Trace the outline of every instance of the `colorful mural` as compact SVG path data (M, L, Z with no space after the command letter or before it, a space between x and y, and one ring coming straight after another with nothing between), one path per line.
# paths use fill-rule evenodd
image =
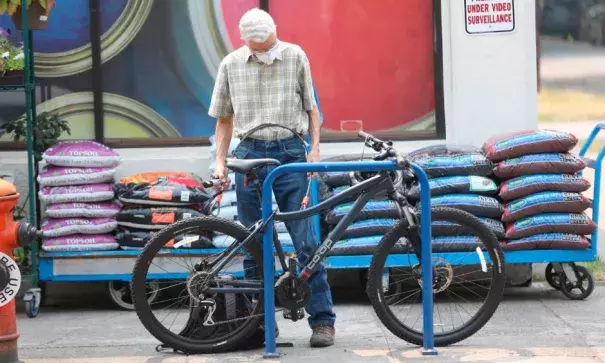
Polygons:
M324 115L323 131L326 137L336 138L361 128L374 132L387 132L395 138L404 134L408 137L416 132L435 133L435 118L432 2L425 0L383 0L375 3L362 0L314 0L302 6L298 0L270 1L270 11L278 25L278 38L300 44L309 56L315 83ZM147 138L208 137L214 133L215 121L206 114L220 60L233 49L242 45L237 24L240 17L248 9L259 6L259 0L101 0L101 42L105 119L105 138ZM91 51L87 0L70 0L70 6L57 5L47 30L35 32L36 74L45 88L46 99L38 100L40 110L57 112L69 119L74 132L70 138L93 138L93 107L91 87ZM0 99L0 124L23 113L23 94L5 92ZM9 16L0 16L0 27L14 28ZM18 32L13 32L13 41L18 42Z

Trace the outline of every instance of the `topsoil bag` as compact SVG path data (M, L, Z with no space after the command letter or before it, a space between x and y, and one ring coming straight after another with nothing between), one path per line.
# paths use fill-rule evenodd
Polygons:
M483 150L488 159L495 162L530 154L549 153L566 153L573 149L577 144L578 140L574 135L564 132L549 130L526 130L523 131L505 134L494 137L485 142L483 146Z
M94 184L112 182L114 181L115 168L89 168L63 167L48 165L41 170L37 179L41 186L58 186L73 185Z
M464 193L471 193L491 195L497 193L498 188L495 182L491 179L481 176L452 176L436 178L429 180L430 191L432 196L447 194ZM420 198L420 185L415 183L410 189L407 194L410 199L417 200Z
M575 192L579 193L590 189L590 182L579 175L567 174L537 174L531 175L521 176L507 181L502 184L500 190L499 195L501 199L506 201L520 198L532 194L545 191Z
M384 201L369 201L364 207L361 212L357 215L355 220L375 219L386 218L401 218L400 212L397 203L389 200ZM325 219L326 223L333 225L338 223L351 209L354 203L353 201L348 203L342 204L335 207L326 215Z
M585 168L585 164L581 159L571 154L556 153L552 154L540 154L526 155L516 158L504 160L498 163L494 170L495 175L503 179L510 179L524 175L535 174L572 174L580 171Z
M89 202L97 202L110 200L114 198L114 191L111 184L93 184L91 185L73 186L51 187L42 187L38 194L41 201L47 203Z
M579 193L553 192L548 191L529 195L520 199L513 201L506 205L502 217L502 221L507 222L514 221L527 216L545 213L567 212L570 213L580 213L590 207L591 201Z
M383 235L392 230L394 226L398 221L394 219L373 219L369 220L365 220L356 222L348 226L341 237L341 239L345 239L357 237L377 235Z
M93 141L61 141L45 151L43 155L45 162L51 165L71 167L108 167L112 168L118 165L120 159L118 154L114 151L106 146Z
M542 234L538 234L529 236L516 240L509 241L503 245L503 250L524 250L547 249L587 249L591 247L591 245L587 238L583 236L574 234L558 233L546 233Z
M468 212L476 216L479 216L493 218L500 218L503 212L503 206L493 197L470 194L448 194L446 195L437 196L431 198L431 207L448 207L460 209Z
M596 228L595 224L586 214L560 213L548 213L524 218L508 225L506 231L506 237L509 239L516 239L526 237L531 235L547 233L562 233L583 235L587 235L593 232Z
M41 229L44 237L57 237L75 234L103 234L113 232L117 226L116 220L112 218L93 218L89 219L81 218L57 219L49 218L43 218L41 225Z
M460 225L453 222L445 221L432 221L432 232L433 236L447 236L472 235L475 233L473 231ZM499 239L505 238L505 231L503 223L501 221L489 218L478 217L495 235Z
M116 218L118 225L128 227L149 230L158 230L176 222L189 218L203 216L203 214L195 210L186 208L166 207L161 208L151 208L125 209L121 210L116 216Z
M94 218L110 218L115 216L121 209L121 205L115 201L108 201L110 202L86 203L66 203L50 204L46 210L46 215L53 218L71 218L75 217Z
M476 155L482 155L482 151L478 148L471 145L443 144L434 145L421 148L411 152L408 155L409 158L427 158L445 156L453 156Z
M211 196L202 184L202 180L196 174L185 172L151 172L147 173L136 174L119 180L115 187L116 194L121 202L132 204L142 204L166 206L178 206L198 204L202 204L208 201Z
M447 156L414 157L409 159L414 163L418 164L426 173L430 177L438 177L459 175L470 175L487 176L492 174L493 164L485 156L478 154L471 155Z
M78 234L74 235L71 235L59 237L49 238L44 241L41 248L45 251L89 251L114 250L118 248L119 246L113 235L109 234L89 235Z

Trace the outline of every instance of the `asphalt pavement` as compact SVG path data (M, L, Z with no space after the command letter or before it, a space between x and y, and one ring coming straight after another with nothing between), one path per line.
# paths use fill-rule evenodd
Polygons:
M279 342L293 342L293 348L281 348L281 358L266 362L316 362L321 359L336 362L561 362L605 362L605 287L598 287L590 298L584 301L569 301L561 293L548 288L542 282L528 288L507 289L505 298L496 314L482 330L472 337L452 347L439 349L438 357L422 357L419 349L398 339L383 327L360 289L337 290L335 294L337 321L337 341L334 347L313 350L307 345L310 331L305 322L294 323L278 318L280 329ZM25 363L93 363L116 362L120 363L139 362L157 363L204 362L262 362L262 350L258 350L227 354L195 356L188 357L172 353L156 353L157 342L141 325L135 313L116 310L106 303L104 296L94 293L84 296L75 290L72 295L63 294L44 308L36 319L29 319L20 311L18 322L20 334L20 358ZM58 303L62 307L51 307Z

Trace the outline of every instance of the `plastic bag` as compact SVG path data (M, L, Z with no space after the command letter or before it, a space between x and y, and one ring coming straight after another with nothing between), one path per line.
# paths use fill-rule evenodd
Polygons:
M203 186L201 178L193 173L183 172L152 172L137 174L124 178L120 179L114 188L118 197L123 203L144 205L171 206L182 206L187 205L202 204L208 201L211 195Z
M117 226L116 220L112 218L92 218L88 219L82 218L68 218L64 219L44 218L41 224L41 229L44 237L57 237L75 234L102 234L109 233L115 230Z
M527 155L517 158L504 160L498 163L494 170L495 175L504 179L509 179L525 175L534 174L572 174L580 171L584 169L586 165L581 159L571 154L534 154L532 155Z
M203 214L195 210L187 208L167 207L163 207L161 208L131 208L121 210L116 216L117 223L121 226L146 230L159 230L169 225L188 218L204 216Z
M47 203L58 203L81 202L98 202L110 200L114 198L114 191L111 184L91 184L93 185L73 186L51 187L42 187L38 194L40 201Z
M358 215L355 220L375 219L386 218L401 218L400 212L397 203L389 200L384 201L369 201ZM325 220L327 224L337 224L351 209L354 203L353 201L336 206L326 215Z
M535 175L527 175L508 180L502 184L499 193L501 199L507 201L517 199L535 193L547 191L574 192L580 193L589 189L591 185L589 181L578 175L570 174L537 174Z
M471 176L452 176L436 178L429 180L430 191L432 196L436 196L446 194L465 193L491 195L496 194L498 190L497 184L491 179L481 176L469 175ZM409 190L407 195L410 199L415 201L420 199L420 185L416 182Z
M506 229L506 238L511 239L517 239L537 234L550 233L559 233L585 235L592 233L596 228L595 224L586 214L562 213L548 213L524 218L516 221L508 225Z
M529 154L552 153L567 153L575 147L578 141L577 137L569 133L551 130L524 130L524 131L509 133L494 137L485 142L482 148L486 156L491 160L495 162L518 157Z
M86 168L64 167L50 165L46 165L40 172L37 178L38 181L41 186L61 186L74 185L95 184L113 182L114 178L115 170L114 168Z
M432 221L432 232L433 236L445 236L468 235L472 235L473 231L465 228L462 226L452 222L446 221ZM492 219L490 218L478 217L495 235L496 237L500 239L505 237L505 229L503 223L499 220Z
M113 250L118 249L119 245L113 235L109 234L89 235L75 234L77 235L73 235L51 238L45 239L42 245L42 249L45 251L90 251Z
M517 200L511 202L505 205L504 212L502 216L502 221L507 222L514 221L529 216L544 213L558 213L556 212L581 213L591 206L591 201L579 193L573 193L548 191L529 195Z
M503 246L504 249L509 251L516 250L554 249L571 249L576 250L589 249L591 245L587 238L581 235L561 233L545 233L541 234L531 235L520 239L507 241Z
M503 212L503 208L499 201L493 197L470 194L449 194L433 197L431 199L431 206L434 207L440 207L438 206L457 208L468 212L476 216L478 216L501 219L500 218Z
M117 201L109 201L111 202L83 203L66 203L50 204L46 210L46 216L53 218L73 218L77 217L90 218L110 218L115 216L120 210L122 206Z

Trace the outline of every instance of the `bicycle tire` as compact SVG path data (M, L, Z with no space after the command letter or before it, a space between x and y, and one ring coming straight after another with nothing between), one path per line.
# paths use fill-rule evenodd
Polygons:
M476 316L460 328L444 334L435 333L435 346L439 347L451 345L461 341L471 336L481 329L490 319L497 309L502 298L505 284L505 269L503 252L495 236L479 219L467 212L458 209L443 207L432 208L432 220L443 220L457 223L473 231L476 236L480 238L489 254L491 260L494 265L492 277L492 287L485 302ZM423 345L423 334L417 333L398 321L388 306L387 302L381 287L382 273L386 260L392 248L399 239L404 236L403 232L407 227L407 221L403 220L399 222L397 226L384 236L378 247L377 251L372 260L370 268L367 292L369 298L377 315L386 328L398 337L412 344Z
M198 354L217 353L231 351L250 336L260 326L264 311L263 300L263 294L260 294L255 312L261 312L252 317L228 335L205 342L200 340L192 339L176 334L165 327L158 321L147 302L145 296L146 275L152 259L162 247L178 233L188 230L210 230L229 235L240 241L244 240L250 233L243 226L222 218L211 216L190 218L173 224L165 228L153 237L139 255L135 263L132 276L133 301L137 315L145 328L157 339L170 348L190 354ZM256 262L258 268L259 280L263 275L260 240L250 243L247 248Z

